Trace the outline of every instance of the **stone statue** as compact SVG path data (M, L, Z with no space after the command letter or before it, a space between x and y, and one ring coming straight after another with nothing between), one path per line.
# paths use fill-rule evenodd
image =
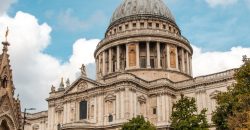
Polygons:
M51 91L53 94L55 92L55 88L52 84Z
M85 76L86 77L87 76L86 72L86 68L84 64L83 63L81 69L80 67L81 72L81 76Z

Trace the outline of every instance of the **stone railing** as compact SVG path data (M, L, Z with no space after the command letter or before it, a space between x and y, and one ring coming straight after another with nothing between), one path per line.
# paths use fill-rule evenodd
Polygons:
M183 81L175 84L174 86L176 89L180 89L187 88L191 86L199 85L200 84L212 82L219 81L224 79L233 78L234 74L236 69L232 69L230 70L229 70L222 72L209 75L197 77L191 80Z
M47 118L48 116L48 111L41 111L43 112L33 113L34 114L28 113L26 114L27 118L28 119L32 119L30 120L34 119L43 118ZM23 115L23 114L22 113L22 115Z
M165 31L158 29L132 29L134 30L130 30L115 34L111 36L107 37L100 42L97 46L98 49L99 47L105 45L103 44L109 43L109 42L114 40L121 39L123 37L135 36L146 35L158 36L174 38L180 40L184 42L189 43L189 41L183 36L172 33L168 32L170 31Z

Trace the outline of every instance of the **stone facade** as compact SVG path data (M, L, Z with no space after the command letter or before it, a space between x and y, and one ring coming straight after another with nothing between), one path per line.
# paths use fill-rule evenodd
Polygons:
M25 130L48 130L48 112L46 111L42 111L44 112L40 112L32 114L26 114L26 121Z
M3 47L3 51L1 55L0 56L0 130L21 130L21 115L20 102L18 98L16 99L14 96L14 92L15 88L13 84L12 76L12 72L8 53L8 49L9 43L7 41L3 42L2 41ZM7 32L6 34L6 38L7 40Z
M170 123L170 119L173 103L179 99L181 94L190 97L195 97L199 112L204 108L208 108L207 117L212 127L211 114L215 109L216 105L215 96L220 92L224 92L234 82L233 77L235 70L229 70L209 75L192 78L192 58L193 50L188 40L183 36L170 11L165 5L162 0L124 0L120 6L115 11L110 24L105 34L105 37L97 46L94 56L96 60L96 80L87 78L84 65L82 68L82 75L71 84L67 83L65 88L63 80L57 91L53 85L48 100L48 115L47 120L43 117L45 125L47 129L39 127L39 130L79 130L100 129L107 130L118 129L121 125L137 115L142 115L148 120L155 124L158 129L169 129Z

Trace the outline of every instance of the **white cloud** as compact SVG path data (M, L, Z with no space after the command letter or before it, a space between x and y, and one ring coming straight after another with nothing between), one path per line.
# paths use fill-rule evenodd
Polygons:
M77 40L73 45L73 53L68 62L62 63L54 57L43 52L45 48L47 48L50 43L50 34L52 30L50 26L45 23L39 24L37 19L32 15L22 12L17 12L14 18L4 15L0 17L0 31L3 35L0 35L0 39L3 40L4 33L6 26L9 26L10 30L9 40L11 44L9 48L10 58L14 76L14 82L17 89L15 93L19 93L24 108L25 107L34 107L39 109L37 110L43 110L47 108L47 102L44 100L48 97L50 90L50 86L53 84L58 85L59 83L60 77L69 78L73 81L79 74L79 69L82 63L87 64L91 63L92 70L87 72L95 73L94 64L93 66L94 58L93 53L99 40L95 39L90 40L82 39ZM203 75L238 67L241 65L242 55L246 54L250 57L250 48L235 47L227 52L202 52L203 49L193 46L194 49L193 64L194 75Z
M242 56L244 55L248 55L246 56L250 57L250 48L237 47L233 47L230 51L222 52L202 52L202 49L195 46L193 46L194 51L193 58L193 70L194 76L198 76L203 75L210 74L223 71L230 69L237 68L241 66L242 64Z
M1 3L0 6L0 16L5 13L6 13L6 12L12 4L16 2L16 0L1 0L0 3Z
M206 0L206 1L211 7L222 6L226 6L234 4L239 1L237 0Z
M9 49L10 56L13 73L14 82L16 89L16 93L20 93L20 98L22 102L23 108L28 107L34 107L40 110L44 110L47 106L47 102L44 100L48 97L52 83L58 86L60 77L69 78L73 81L79 73L79 69L82 63L86 64L94 62L94 58L93 53L97 44L100 40L92 40L80 39L76 41L73 45L73 53L69 61L61 64L59 60L52 56L47 54L43 53L44 49L50 44L50 37L51 27L45 23L41 24L38 24L38 20L33 16L29 14L22 12L17 12L15 17L10 17L6 15L0 17L0 31L3 35L0 35L0 40L4 41L3 37L7 25L10 29L9 37L9 41L11 45Z

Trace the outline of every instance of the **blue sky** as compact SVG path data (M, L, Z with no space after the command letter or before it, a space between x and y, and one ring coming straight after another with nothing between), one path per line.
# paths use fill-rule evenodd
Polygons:
M95 38L102 39L105 31L109 23L112 13L122 0L43 0L19 0L9 11L9 14L13 16L19 10L32 14L39 20L39 23L48 23L52 28L52 35L51 45L44 51L64 61L67 60L72 52L72 44L77 39L83 37L89 39ZM235 46L241 46L245 47L250 46L250 36L249 38L250 31L249 26L250 28L250 5L247 4L247 0L239 0L237 2L227 5L222 3L214 6L209 5L205 0L165 0L165 1L175 17L177 23L182 31L182 34L189 39L192 44L201 47L205 51L226 51Z
M95 67L93 53L97 44L103 37L113 12L122 0L0 0L0 34L4 34L7 25L10 29L9 38L11 45L9 48L10 58L13 71L13 78L16 89L16 95L20 93L20 98L22 102L22 108L34 107L38 110L47 110L47 102L44 100L49 97L50 87L53 85L58 87L62 76L64 79L69 78L72 82L79 77L80 70L79 69L83 63L87 65L87 73L90 78L95 78ZM241 57L246 54L250 58L250 0L164 0L174 16L184 36L188 38L194 49L193 60L193 70L194 76L206 75L219 72L238 67L242 64ZM4 35L0 35L0 40L4 40Z

